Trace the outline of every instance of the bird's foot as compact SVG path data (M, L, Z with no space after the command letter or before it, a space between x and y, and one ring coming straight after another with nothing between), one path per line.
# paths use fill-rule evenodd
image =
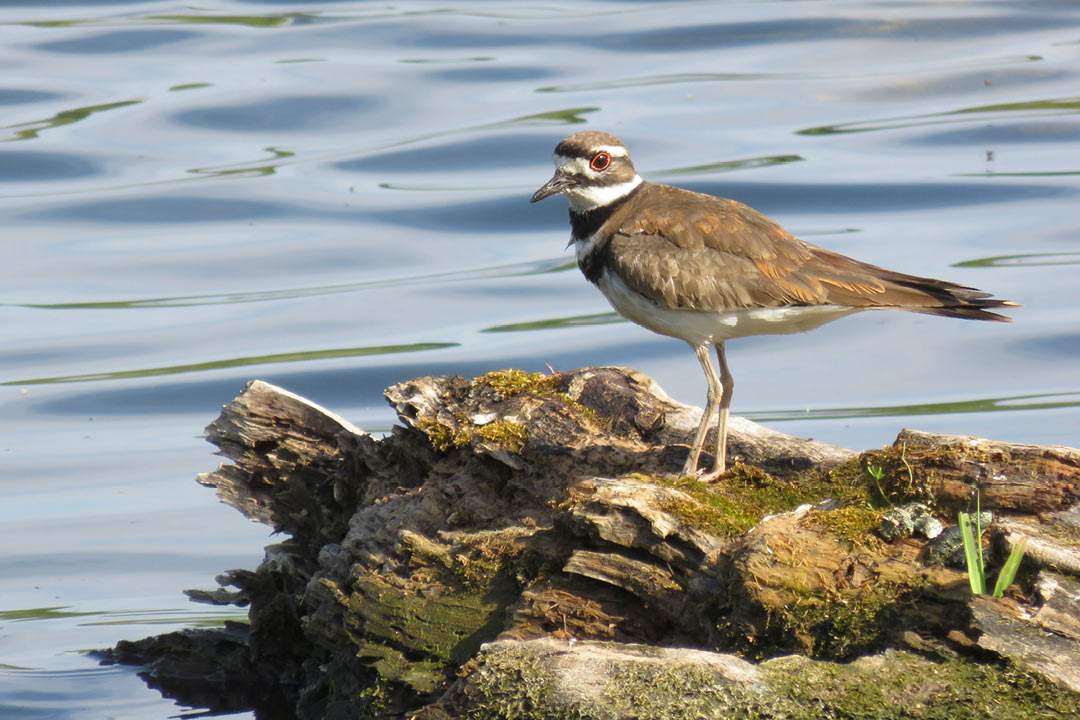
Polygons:
M712 469L707 472L700 470L695 466L688 462L681 470L680 477L689 477L694 478L702 482L709 483L717 480L725 473L726 469L724 465L717 463L713 465Z
M711 470L698 476L699 480L704 483L711 483L721 478L725 471L725 469L714 466Z

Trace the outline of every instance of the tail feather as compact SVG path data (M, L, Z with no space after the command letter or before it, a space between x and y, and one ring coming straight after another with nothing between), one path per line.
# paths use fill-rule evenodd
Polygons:
M909 288L937 301L940 305L913 306L909 305L896 308L912 312L947 317L988 321L1012 322L1012 318L989 310L995 309L1023 307L1014 302L993 298L991 294L974 288L940 280L897 274L889 280L898 285Z

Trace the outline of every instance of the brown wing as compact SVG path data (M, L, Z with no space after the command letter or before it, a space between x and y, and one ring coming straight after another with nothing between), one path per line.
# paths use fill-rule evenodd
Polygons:
M871 308L888 308L977 319L1009 320L1003 316L986 312L985 308L1014 306L1006 301L987 299L990 294L952 283L893 272L799 241L764 215L738 202L690 192L673 187L653 185L647 203L624 221L612 239L608 261L632 288L666 307L712 311L754 307L823 304Z

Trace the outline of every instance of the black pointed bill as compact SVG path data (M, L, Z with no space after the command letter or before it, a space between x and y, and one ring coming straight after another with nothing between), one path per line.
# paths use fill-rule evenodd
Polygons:
M575 180L559 171L556 171L553 177L544 185L535 192L530 201L534 203L555 194L559 194L575 184Z

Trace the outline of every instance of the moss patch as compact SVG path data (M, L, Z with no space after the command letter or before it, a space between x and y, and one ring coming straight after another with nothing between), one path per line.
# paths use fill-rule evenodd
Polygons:
M817 511L809 514L805 521L808 526L820 528L852 545L859 543L876 542L876 538L870 532L879 526L884 513L882 509L862 507L855 505L851 505L828 511Z
M534 561L530 554L527 560L522 560L524 549L522 538L530 532L519 528L503 531L486 531L469 535L466 543L453 553L453 562L449 569L466 584L468 588L479 590L490 587L502 573L511 576L520 583L519 576L528 575L528 571L518 567L519 563L529 566Z
M769 629L782 644L784 637L794 637L809 655L821 658L847 658L873 647L879 646L895 633L905 601L914 598L924 583L917 577L908 582L873 582L855 591L836 595L817 592L802 594L794 603L781 607L769 608Z
M524 392L540 396L552 396L559 393L558 388L561 376L557 374L529 373L516 369L505 369L491 372L477 378L472 382L476 384L490 386L503 398Z
M764 718L776 720L1066 720L1075 718L1080 696L1010 667L993 664L982 665L959 659L936 661L903 651L889 651L848 664L812 660L798 656L781 657L758 665L760 683L729 681L707 666L694 664L658 664L645 660L610 663L591 671L588 683L570 676L542 652L532 652L528 647L503 647L484 653L467 680L467 701L455 716L483 720L512 717L522 720L609 720L632 717L642 720L718 720Z
M447 588L442 593L428 592L422 594L390 584L377 576L364 574L353 580L350 590L343 598L346 611L345 624L358 648L357 656L366 659L385 681L404 683L421 693L429 693L450 678L454 668L475 654L482 642L492 639L502 628L505 609L518 595L512 582L491 585L483 589Z
M544 718L561 718L566 716L552 714L551 695L557 678L543 667L541 660L536 654L522 649L513 648L484 653L482 663L469 677L467 717L476 720L503 720L508 717L520 720L540 720Z
M680 490L694 498L697 502L675 502L664 508L690 526L725 537L741 534L752 528L765 516L789 511L805 503L815 503L827 497L839 497L851 502L858 500L865 504L866 500L861 488L833 482L830 475L819 473L788 479L776 477L756 467L739 463L734 466L718 481L708 485L694 478L635 475L630 477Z
M762 664L760 668L771 689L789 705L785 712L774 717L795 720L826 718L872 718L879 720L1062 720L1075 717L1080 703L1080 695L1058 687L1048 681L1006 665L980 664L961 659L934 661L903 651L889 651L848 665L818 662L799 657L779 658Z
M460 420L458 429L429 418L419 418L416 422L416 427L426 435L433 449L439 452L446 452L452 448L463 448L469 446L473 438L472 433L468 430L469 424L466 420Z
M611 431L611 421L601 417L591 408L585 406L558 388L562 380L562 374L529 373L515 368L490 372L473 380L474 385L485 385L491 387L503 399L522 393L528 393L536 396L555 399L567 406L594 426L606 430Z
M529 438L529 430L524 424L505 420L497 420L476 428L476 434L487 441L501 446L515 453L519 452L523 449Z
M864 480L867 484L871 502L877 507L887 507L912 501L918 501L933 505L934 495L926 473L918 472L908 456L905 448L898 449L887 447L880 450L867 451L860 455L859 460L865 472ZM881 475L880 479L874 475Z

